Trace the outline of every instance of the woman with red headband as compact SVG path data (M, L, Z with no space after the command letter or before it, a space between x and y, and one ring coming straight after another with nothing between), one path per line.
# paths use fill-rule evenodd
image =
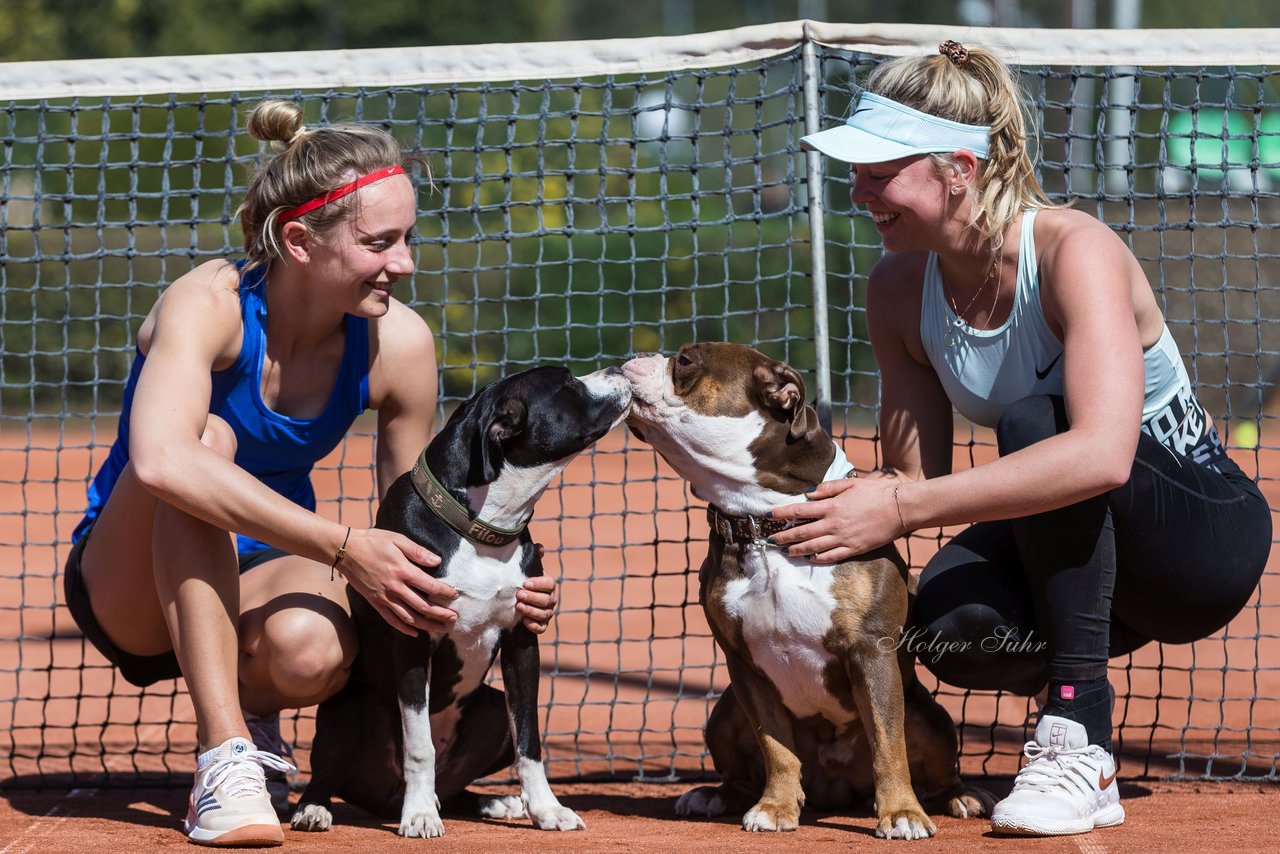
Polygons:
M448 606L456 592L419 569L437 565L440 558L396 532L348 527L316 515L310 468L341 441L355 417L367 408L378 411L377 480L380 496L413 462L430 437L437 400L434 340L424 320L392 296L397 282L415 270L409 241L417 218L416 192L397 142L379 129L352 123L305 129L296 104L266 100L248 118L248 132L277 150L252 176L239 212L246 248L243 262L209 261L175 281L158 300L140 329L116 440L90 488L88 512L76 530L64 577L69 608L87 638L136 686L184 675L194 705L200 754L185 827L193 842L218 845L279 844L284 838L274 808L287 808L287 751L278 730L278 710L313 705L338 691L346 680L357 646L343 588L348 580L393 627L408 634L446 629L457 616ZM530 629L544 632L554 606L554 587L547 579L530 579L517 606ZM276 779L269 792L264 768Z
M917 529L968 524L928 562L920 576L912 627L897 642L946 652L920 657L939 679L960 687L1037 696L1043 707L1012 792L993 809L992 828L1008 834L1051 835L1086 832L1124 822L1111 747L1112 715L1107 661L1150 642L1185 643L1221 630L1251 598L1271 550L1271 515L1257 484L1230 459L1196 393L1143 270L1125 243L1095 217L1051 203L1038 184L1028 152L1022 95L1012 70L992 52L947 41L936 55L905 57L879 65L845 124L807 137L801 142L850 166L851 200L867 209L887 250L868 278L867 323L882 379L880 421L885 467L866 478L821 484L808 502L774 509L774 518L799 521L773 538L778 545L822 563L845 560ZM995 430L1000 458L984 465L952 472L953 410Z

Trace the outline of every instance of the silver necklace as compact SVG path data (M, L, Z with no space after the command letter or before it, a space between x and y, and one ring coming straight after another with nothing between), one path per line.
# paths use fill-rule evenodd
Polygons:
M949 323L943 337L944 345L949 348L954 347L956 343L956 331L963 328L967 322L963 318L973 306L984 291L993 274L989 274L969 302L963 312L959 311L958 306L952 297L946 293L945 283L944 292L956 316L954 320ZM988 317L988 323L994 312L996 303L994 303ZM998 279L999 273L999 266L994 272L994 276ZM998 303L998 286L996 291Z

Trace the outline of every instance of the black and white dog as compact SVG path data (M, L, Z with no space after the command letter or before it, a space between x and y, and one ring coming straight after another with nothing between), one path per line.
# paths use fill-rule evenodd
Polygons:
M493 818L530 818L539 829L573 830L585 827L579 816L558 802L546 779L536 718L540 668L536 636L520 622L514 599L526 578L543 574L542 564L526 527L536 502L552 479L577 455L622 421L630 404L630 386L616 367L577 379L565 368L543 367L496 380L463 404L426 448L415 467L392 485L378 512L377 527L398 531L440 554L443 562L431 573L459 591L451 605L459 618L446 635L409 637L393 630L361 596L348 589L361 648L347 687L319 706L312 760L313 776L291 821L294 830L327 830L332 821L328 802L335 795L387 818L400 815L400 836L435 837L444 834L440 808ZM482 797L464 789L473 781L514 764L521 786L521 797ZM500 650L505 695L483 681Z

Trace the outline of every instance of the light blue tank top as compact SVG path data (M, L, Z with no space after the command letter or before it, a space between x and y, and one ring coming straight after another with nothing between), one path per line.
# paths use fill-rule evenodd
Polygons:
M243 328L241 349L233 365L212 373L210 412L223 418L234 430L238 443L235 462L274 491L309 510L315 511L316 499L309 475L314 465L338 445L356 417L368 407L369 336L367 319L346 315L346 343L340 369L326 407L315 419L295 419L271 410L261 397L262 366L266 347L267 313L265 267L259 266L243 277L239 290ZM71 536L74 543L100 513L128 459L129 421L133 395L145 358L138 350L127 381L116 440L89 488L87 512ZM266 548L266 544L243 535L237 535L237 549L241 555Z
M1041 305L1034 234L1035 208L1023 212L1014 301L1007 320L994 330L975 329L960 319L946 299L936 254L930 253L925 263L920 328L922 346L955 410L976 424L994 427L1009 404L1032 395L1063 393L1062 343L1048 326ZM1144 352L1145 377L1142 430L1179 454L1208 465L1225 454L1215 429L1208 426L1204 409L1197 400L1175 342L1166 323L1158 341Z

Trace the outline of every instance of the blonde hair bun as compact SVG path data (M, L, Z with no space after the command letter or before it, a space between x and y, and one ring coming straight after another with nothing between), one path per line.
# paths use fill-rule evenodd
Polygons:
M248 117L246 125L247 132L255 139L273 144L277 147L283 147L292 143L303 128L303 110L296 104L288 100L263 100L254 108Z

